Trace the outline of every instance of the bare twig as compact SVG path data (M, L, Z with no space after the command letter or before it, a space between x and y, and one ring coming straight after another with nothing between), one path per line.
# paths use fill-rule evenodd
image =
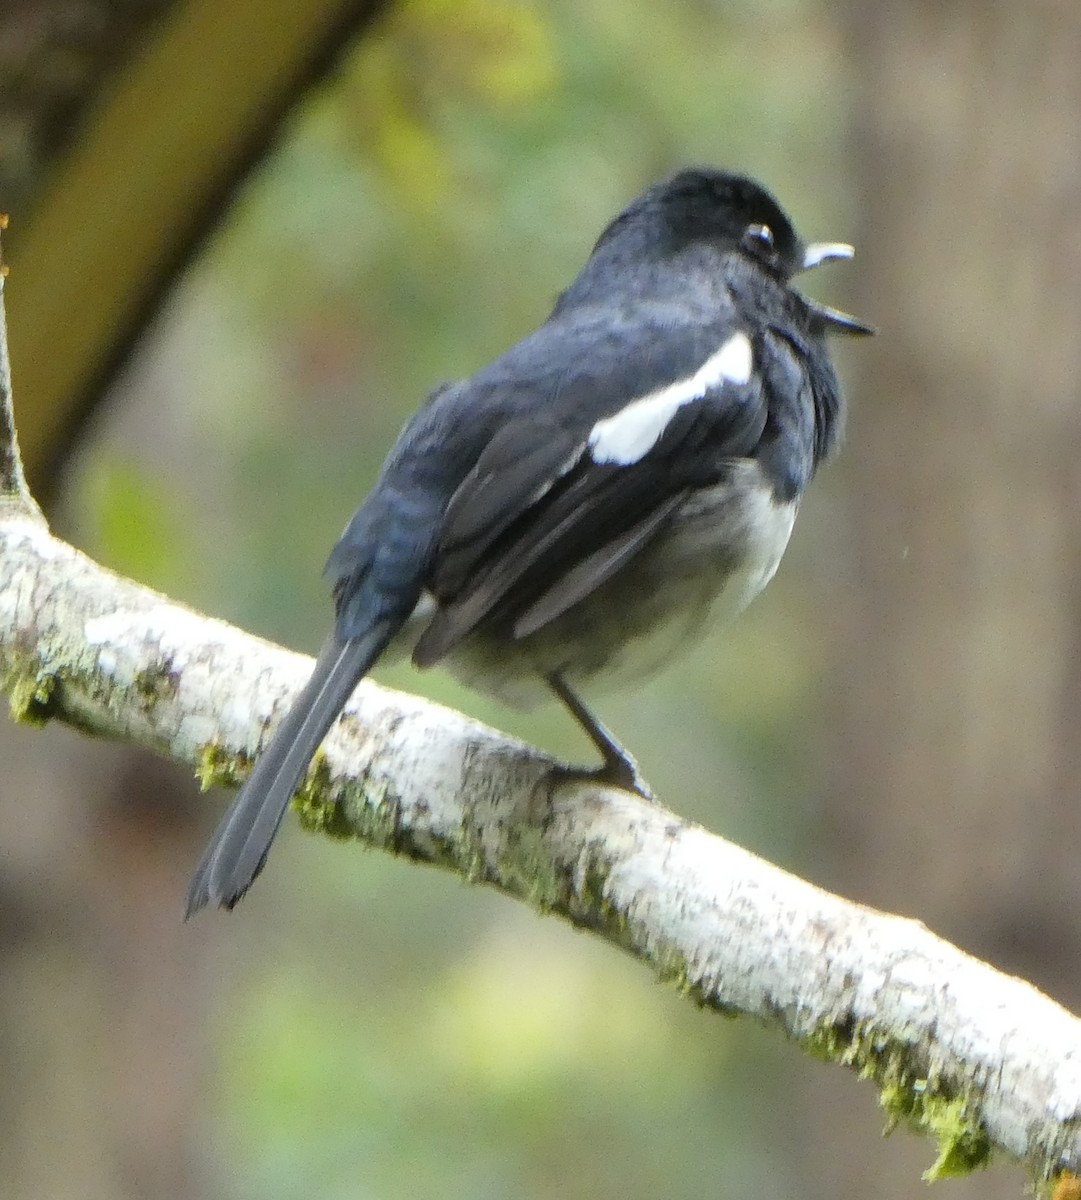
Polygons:
M6 508L17 507L26 515L41 518L40 511L30 495L24 476L19 452L14 419L13 397L4 300L4 289L7 272L0 242L0 513ZM0 237L7 226L7 217L0 213Z

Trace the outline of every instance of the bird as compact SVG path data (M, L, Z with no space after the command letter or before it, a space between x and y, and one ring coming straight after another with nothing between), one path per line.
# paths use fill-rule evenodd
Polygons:
M442 664L466 683L520 707L554 694L579 724L602 758L600 769L562 769L649 796L634 760L579 697L581 684L641 677L666 664L714 619L740 611L769 582L781 561L804 490L842 438L845 404L826 341L830 335L864 335L875 331L859 319L803 296L791 283L801 271L854 254L847 243L804 243L772 193L747 175L711 167L688 167L648 187L606 225L584 265L538 328L470 377L435 388L393 445L370 493L351 518L326 563L336 617L311 674L209 841L187 892L186 918L209 904L231 910L259 876L293 794L358 683L391 645L407 641L418 668Z

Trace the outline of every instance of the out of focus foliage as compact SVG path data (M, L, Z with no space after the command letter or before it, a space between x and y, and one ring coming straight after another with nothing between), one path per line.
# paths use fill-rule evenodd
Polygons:
M134 363L70 492L67 518L90 551L205 608L298 645L315 646L331 617L319 569L338 531L371 482L402 421L438 380L470 372L540 322L610 216L649 181L691 160L740 167L767 180L809 236L845 236L839 154L845 73L830 29L811 0L762 5L702 1L554 0L544 5L496 0L403 2L301 114ZM233 919L237 938L273 918L276 944L222 1016L223 1084L208 1128L235 1196L671 1197L793 1192L770 1152L768 1066L780 1049L698 1013L615 953L456 882L349 849L289 837L259 887ZM812 501L781 579L746 619L653 683L598 703L670 803L774 854L792 855L800 838L790 757L806 682L816 667L799 559L817 535ZM383 673L575 757L586 754L557 711L518 716L402 666ZM283 893L295 924L282 926Z

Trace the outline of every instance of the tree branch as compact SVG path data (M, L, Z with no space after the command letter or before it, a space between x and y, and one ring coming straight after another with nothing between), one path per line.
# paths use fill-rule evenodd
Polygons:
M913 921L879 913L830 895L635 796L582 784L550 786L548 757L445 709L364 683L326 745L297 805L304 823L488 884L595 933L644 961L702 1005L774 1024L816 1055L848 1065L875 1082L891 1122L906 1118L935 1135L940 1152L931 1174L949 1174L983 1164L994 1146L1026 1162L1040 1179L1081 1166L1081 1023L1026 983L1000 974L942 941ZM95 734L147 746L196 767L205 783L233 781L305 680L311 662L187 609L102 569L22 513L0 513L0 676L18 720L58 719Z
M846 1065L874 1081L891 1124L904 1120L931 1133L939 1147L929 1178L958 1173L983 1165L995 1147L1026 1163L1039 1181L1081 1168L1081 1022L1030 986L960 952L916 923L833 897L639 797L582 783L554 785L547 756L438 706L363 683L328 740L296 804L305 825L457 872L583 927L639 958L697 1002L723 1013L748 1015L776 1027L819 1057ZM15 436L0 307L0 682L16 719L38 723L54 718L99 736L147 746L196 768L205 785L234 782L306 679L311 662L188 609L107 571L50 535L23 483Z

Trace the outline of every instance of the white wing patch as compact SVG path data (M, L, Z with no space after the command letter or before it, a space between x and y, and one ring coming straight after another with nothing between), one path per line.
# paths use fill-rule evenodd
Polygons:
M709 390L727 382L741 386L749 383L753 368L752 345L746 334L741 331L731 336L694 374L634 400L612 416L598 421L589 433L588 444L593 462L600 464L630 465L640 460L656 443L679 408L704 397Z

